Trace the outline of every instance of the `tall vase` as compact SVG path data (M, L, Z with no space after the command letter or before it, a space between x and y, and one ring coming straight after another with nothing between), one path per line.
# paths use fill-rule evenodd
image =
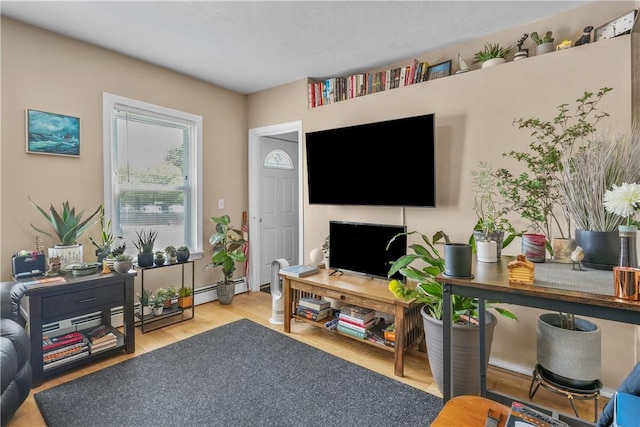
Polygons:
M638 267L638 262L636 244L637 227L633 226L619 225L620 249L619 266L613 268L614 278L614 293L616 297L635 301L640 300L640 270Z

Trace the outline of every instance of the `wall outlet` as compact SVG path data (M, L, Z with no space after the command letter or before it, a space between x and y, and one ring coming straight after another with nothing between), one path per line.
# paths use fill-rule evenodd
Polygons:
M224 209L224 199L219 199L218 202L218 209Z

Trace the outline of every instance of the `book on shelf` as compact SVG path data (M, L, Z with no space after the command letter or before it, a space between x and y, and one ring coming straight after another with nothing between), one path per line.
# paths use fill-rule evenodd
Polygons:
M110 349L116 347L117 347L118 343L117 339L114 335L113 339L97 344L93 344L89 346L89 350L91 354L93 354Z
M72 361L84 358L89 356L89 353L87 351L83 351L83 352L75 354L65 358L57 360L53 362L46 364L43 365L43 370L46 371L61 365L72 362Z
M330 308L330 302L322 300L318 298L307 297L303 297L298 300L298 305L312 309L318 311Z
M347 322L341 319L339 319L339 323L338 324L351 329L355 330L359 332L365 333L374 325L375 321L376 320L373 320L369 323L368 323L366 327L362 327L352 323Z
M524 427L528 426L543 427L568 427L568 424L551 416L536 410L519 402L515 401L512 404L510 412L504 427Z
M103 338L109 334L113 335L111 327L106 325L102 325L90 330L85 333L90 342L95 343L106 340Z
M49 363L79 353L88 349L87 343L83 341L79 343L74 344L43 353L43 363Z
M354 329L346 326L338 322L337 329L340 332L359 338L363 339L366 338L366 333L365 331L361 332Z
M365 331L369 329L375 325L375 319L373 319L365 323L358 322L348 319L347 319L343 315L339 316L339 321L340 323L350 327L355 328L359 330Z
M44 276L46 277L32 278L29 280L24 281L20 280L20 283L26 286L34 285L39 284L60 284L67 283L66 278L59 276L54 276L48 277Z
M375 318L373 318L368 321L342 313L339 313L338 318L339 316L339 319L363 328L373 325Z
M355 306L343 306L340 311L340 313L355 318L363 320L365 322L369 321L375 317L375 311L371 309Z
M72 332L70 333L50 338L46 336L43 336L43 352L47 352L55 349L63 347L83 341L84 337L82 333L78 332Z
M307 319L319 321L324 319L328 317L331 311L331 307L321 310L314 310L307 307L302 306L298 305L296 309L296 315L307 318Z
M117 337L113 332L109 332L107 335L103 336L102 337L91 342L91 346L93 346L104 343L113 341L117 341Z
M317 273L319 271L318 267L310 265L295 265L280 269L280 273L294 277L304 277L313 274Z

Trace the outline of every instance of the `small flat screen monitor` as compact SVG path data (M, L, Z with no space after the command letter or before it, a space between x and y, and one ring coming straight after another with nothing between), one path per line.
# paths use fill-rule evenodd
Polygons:
M330 246L329 257L329 268L335 270L354 273L381 278L386 278L391 265L396 260L406 254L407 240L406 235L398 237L387 251L388 242L397 234L406 233L406 226L382 224L330 221L329 242ZM401 279L401 275L397 274L393 277Z

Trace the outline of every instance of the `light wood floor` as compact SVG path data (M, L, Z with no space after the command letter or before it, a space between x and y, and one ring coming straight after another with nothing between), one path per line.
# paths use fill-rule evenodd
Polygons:
M140 328L136 328L136 351L132 354L123 353L95 363L89 364L70 372L47 380L40 387L34 388L8 425L12 427L37 427L46 425L33 398L34 393L44 390L122 361L242 318L249 319L284 334L282 325L271 325L268 320L271 315L271 296L263 292L246 294L236 295L231 305L221 305L216 301L197 306L194 319L142 334ZM393 354L385 351L301 322L293 323L291 337L362 366L437 396L442 396L433 381L425 353L414 350L410 350L405 359L405 378L400 378L393 374ZM488 374L488 387L516 397L523 402L527 402L530 377L491 368ZM572 413L570 405L566 399L541 388L534 397L534 403L568 413ZM589 401L575 401L580 416L593 421L593 403ZM600 411L606 402L606 398L600 398Z

